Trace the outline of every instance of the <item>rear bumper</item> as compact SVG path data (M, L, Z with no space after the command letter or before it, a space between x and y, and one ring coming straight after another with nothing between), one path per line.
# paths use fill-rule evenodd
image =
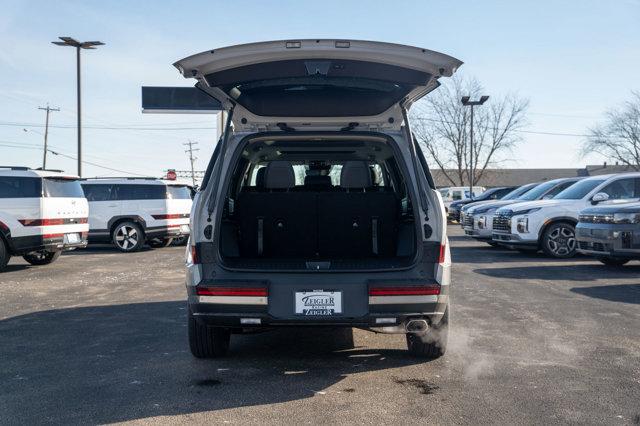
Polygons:
M390 333L403 333L407 322L413 319L424 319L431 325L439 324L448 306L448 285L439 286L440 295L399 295L369 296L369 288L379 288L381 284L375 280L363 285L347 285L325 284L323 288L330 288L342 293L342 313L329 316L308 316L295 313L295 292L313 288L317 289L322 288L320 284L298 284L291 285L285 282L274 284L267 281L251 281L242 280L241 284L236 283L208 281L199 286L187 286L189 309L198 321L211 326L243 328L286 327L296 326L307 327L355 327ZM228 286L240 287L259 287L267 289L266 296L206 296L198 295L196 289L202 287L212 288ZM395 281L398 286L418 284L415 280L407 283ZM435 280L419 283L430 286L438 286Z
M23 255L31 252L44 250L51 251L57 251L68 250L78 248L83 248L87 246L87 240L86 235L82 237L78 243L64 243L63 237L49 238L45 238L41 235L34 236L16 237L10 239L10 247L13 255Z
M170 225L168 226L150 227L145 230L146 238L170 238L182 236L187 236L190 234L189 225Z

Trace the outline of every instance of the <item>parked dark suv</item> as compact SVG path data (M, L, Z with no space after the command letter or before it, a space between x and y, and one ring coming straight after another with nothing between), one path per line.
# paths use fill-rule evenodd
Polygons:
M256 329L288 326L321 327L357 327L377 332L405 334L409 351L417 356L434 357L444 354L448 335L450 263L444 207L422 153L411 136L407 114L411 103L438 87L440 78L451 76L462 63L449 56L419 48L375 42L317 39L258 43L211 50L183 59L175 64L185 77L198 79L198 87L218 99L229 114L224 135L211 160L192 210L189 254L187 261L188 322L190 349L195 357L220 357L228 350L231 334Z
M579 252L595 257L603 263L607 265L617 266L624 265L632 259L640 259L640 203L635 202L615 205L587 208L580 213L579 222L576 227L576 236Z

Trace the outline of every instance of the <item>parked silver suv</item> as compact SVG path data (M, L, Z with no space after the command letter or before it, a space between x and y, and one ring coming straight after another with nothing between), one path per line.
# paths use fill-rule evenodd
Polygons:
M450 263L444 206L422 154L411 136L406 114L412 103L438 87L440 78L451 76L462 63L455 58L425 49L378 42L316 39L257 43L210 50L184 59L174 64L186 78L196 78L198 87L220 101L229 114L224 134L211 160L200 192L196 196L191 218L192 231L187 262L188 320L190 347L195 357L215 357L227 352L231 334L249 329L294 326L358 327L378 332L407 334L408 350L418 356L437 357L445 352L448 332Z

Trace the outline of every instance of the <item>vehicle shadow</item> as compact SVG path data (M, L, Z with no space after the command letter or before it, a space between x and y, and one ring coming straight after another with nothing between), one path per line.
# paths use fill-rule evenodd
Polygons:
M567 260L552 258L541 252L530 251L522 252L502 247L492 247L487 244L477 245L469 246L451 246L451 251L452 261L463 263L493 263L516 262L540 262L565 264ZM594 260L579 255L569 260L571 262L586 262Z
M0 357L3 361L0 376L3 387L0 397L3 421L26 424L46 422L66 424L109 423L166 415L184 414L246 406L277 403L311 397L337 383L350 374L407 366L425 361L410 358L404 350L377 350L349 347L349 335L336 339L336 333L329 330L282 329L258 334L232 336L231 357L215 360L200 360L193 358L188 349L186 322L186 302L173 301L64 309L36 312L0 321ZM333 388L331 392L353 392L358 390Z
M588 282L600 280L604 278L613 279L622 279L640 276L640 265L634 265L617 268L610 268L594 262L592 259L584 259L592 261L589 263L579 264L524 266L501 268L483 268L475 269L474 272L480 274L496 278L520 279L535 280L554 280L560 277L564 280Z
M570 289L572 292L586 296L610 301L634 304L640 304L640 284L627 284L625 285L611 285L587 287L575 287Z
M129 253L124 253L117 249L111 244L90 244L85 248L77 249L69 251L66 251L62 254L66 256L73 255L101 254L106 253L128 254ZM137 253L149 251L156 250L145 244L141 249L136 252Z
M28 264L24 263L26 264L10 264L6 266L2 273L4 277L10 277L11 272L16 272L25 270L33 267L32 265Z

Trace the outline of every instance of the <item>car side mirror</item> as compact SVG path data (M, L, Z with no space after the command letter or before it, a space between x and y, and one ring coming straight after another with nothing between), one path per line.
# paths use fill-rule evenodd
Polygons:
M606 201L609 199L609 195L607 193L599 192L594 195L591 200L591 203L595 205L596 204Z

